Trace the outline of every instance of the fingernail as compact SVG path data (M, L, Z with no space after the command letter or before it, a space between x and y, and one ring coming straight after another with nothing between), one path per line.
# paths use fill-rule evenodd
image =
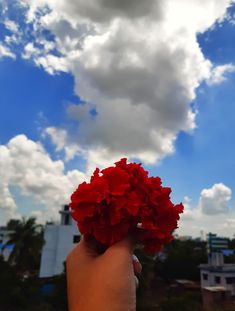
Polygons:
M135 277L135 282L136 290L139 286L139 281L137 277L135 275L134 279Z
M138 262L139 262L139 261L136 255L132 254L134 255L132 255L133 261Z

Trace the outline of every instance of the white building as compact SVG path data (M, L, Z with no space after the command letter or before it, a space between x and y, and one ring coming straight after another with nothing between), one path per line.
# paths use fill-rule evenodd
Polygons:
M40 268L39 276L40 278L51 277L61 274L64 270L64 263L68 254L80 239L80 234L77 228L76 224L73 220L70 213L69 206L65 205L62 211L60 211L61 217L61 223L57 225L53 224L46 225L44 235L44 239L45 243L43 247L42 252Z
M218 288L230 291L232 296L235 296L235 264L224 264L224 257L223 252L219 249L223 249L224 246L226 246L224 240L215 236L217 235L211 235L213 238L212 242L209 239L208 244L213 243L214 245L217 243L216 247L213 248L213 245L208 245L209 254L208 255L208 264L200 264L201 284L201 288L210 288L210 290L214 290L212 287Z
M7 245L5 244L9 241L11 233L13 233L13 231L11 230L9 230L5 227L0 227L0 253L3 257L5 261L7 261L9 257L11 252L12 252L14 246L13 244Z

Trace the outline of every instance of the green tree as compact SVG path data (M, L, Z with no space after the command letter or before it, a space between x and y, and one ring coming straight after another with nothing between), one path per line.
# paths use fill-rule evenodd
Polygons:
M18 270L22 273L28 272L29 273L35 272L38 270L40 263L41 251L43 243L43 229L41 225L36 224L36 219L32 217L27 219L23 218L22 220L10 220L7 225L7 229L12 231L10 238L5 245L5 247L8 245L13 244L14 246L8 260L10 264L16 266Z
M207 261L206 243L188 240L186 241L175 240L164 249L167 255L166 261L162 262L158 261L156 265L156 275L160 276L164 278L173 279L184 279L199 280L200 276L199 265L202 263L206 263Z
M139 280L139 287L137 291L137 311L148 310L148 307L152 305L152 301L151 296L152 292L151 287L151 283L154 277L154 270L155 262L154 257L145 253L141 248L137 247L135 250L135 253L137 256L142 265L142 271L140 275L138 276Z
M173 311L171 310L178 311L203 311L201 304L201 302L197 297L193 297L192 295L187 294L179 297L168 297L163 300L160 304L159 309L159 311Z

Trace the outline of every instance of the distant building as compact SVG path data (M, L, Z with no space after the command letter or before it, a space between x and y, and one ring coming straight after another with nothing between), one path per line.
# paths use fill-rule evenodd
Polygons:
M186 241L194 239L191 237L193 236L186 236L188 235L184 236L180 236L177 238L181 241Z
M12 244L7 245L5 244L9 241L11 233L14 231L10 230L9 230L5 227L0 227L0 253L3 257L5 261L7 261L9 257L11 252L12 252L14 245Z
M175 296L179 295L183 293L190 292L199 292L200 290L200 285L198 282L190 281L192 280L182 279L177 279L172 282L172 283L169 287L169 294L171 295L175 295Z
M203 297L203 301L205 301L206 307L213 304L226 303L230 296L235 296L235 264L225 264L224 262L223 251L228 248L228 239L218 237L214 234L208 234L208 264L200 264L201 284L202 291Z
M230 306L233 304L231 296L231 292L224 287L218 286L213 286L211 287L204 287L202 290L202 296L203 304L203 308L207 309L212 310L213 307L217 307L218 305L225 308L228 306Z
M60 224L48 224L45 229L44 236L45 243L43 247L42 252L40 268L39 277L42 278L52 277L58 275L62 273L64 269L64 263L68 254L79 241L80 239L80 234L77 228L76 224L73 220L68 206L66 204L61 212L60 210L61 218Z
M223 287L226 289L231 291L231 295L235 296L235 264L225 264L218 266L213 265L209 264L202 264L201 266L200 264L201 274L201 288L210 287L214 286L217 287Z

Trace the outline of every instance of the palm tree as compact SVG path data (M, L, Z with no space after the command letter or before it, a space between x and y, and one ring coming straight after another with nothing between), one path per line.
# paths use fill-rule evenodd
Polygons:
M8 262L12 265L16 266L20 272L25 273L25 272L29 273L38 270L40 262L40 256L43 243L43 229L41 225L36 224L36 219L32 217L27 219L23 218L22 220L10 220L7 225L7 229L11 230L10 238L5 245L5 246L12 244L14 245L13 249L9 257Z

